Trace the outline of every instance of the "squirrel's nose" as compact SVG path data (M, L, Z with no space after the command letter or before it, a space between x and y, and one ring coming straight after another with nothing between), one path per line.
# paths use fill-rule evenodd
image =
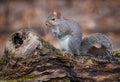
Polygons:
M46 22L45 24L48 28L49 26L50 28L51 24L50 22Z
M45 25L48 26L47 22Z
M48 23L46 23L46 26L48 26Z

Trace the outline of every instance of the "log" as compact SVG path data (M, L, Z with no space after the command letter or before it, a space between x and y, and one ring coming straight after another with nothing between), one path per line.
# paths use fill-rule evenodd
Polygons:
M38 35L35 31L27 29L24 29L11 34L6 44L5 50L5 54L3 56L0 60L0 66L1 64L0 71L0 80L8 81L9 80L15 82L13 81L30 82L41 82L45 81L50 82L107 82L116 82L120 81L120 50L114 51L113 54L112 59L108 61L107 59L99 59L93 56L86 55L82 54L79 56L75 56L71 54L60 50L55 48L48 42L40 38L39 33Z

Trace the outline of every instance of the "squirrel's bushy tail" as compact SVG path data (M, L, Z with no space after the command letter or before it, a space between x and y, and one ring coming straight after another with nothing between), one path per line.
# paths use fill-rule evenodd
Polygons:
M110 58L112 53L112 45L108 37L104 34L99 33L95 33L90 35L89 35L82 40L81 47L81 53L86 54L86 53L96 56L94 57L103 58L105 59L106 58Z

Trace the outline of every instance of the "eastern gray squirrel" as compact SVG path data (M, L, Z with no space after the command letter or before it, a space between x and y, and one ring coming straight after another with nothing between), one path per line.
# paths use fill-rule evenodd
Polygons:
M72 20L64 19L64 18L61 14L60 12L52 12L54 13L50 15L47 19L46 24L49 28L55 37L59 40L60 46L62 49L63 50L69 52L73 54L79 55L80 53L80 47L82 39L82 31L79 25L79 24Z
M92 54L93 54L98 57L103 58L110 57L112 52L112 48L111 43L109 39L106 35L99 33L97 33L89 35L82 40L82 30L79 24L72 20L66 19L62 16L60 12L53 12L47 19L46 21L46 25L50 30L52 33L58 40L62 49L63 50L71 53L76 55L80 55L82 53L87 54L85 53Z

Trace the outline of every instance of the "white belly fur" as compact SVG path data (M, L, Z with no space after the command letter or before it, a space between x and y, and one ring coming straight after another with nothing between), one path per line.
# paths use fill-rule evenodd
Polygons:
M67 36L63 38L64 39L59 40L61 48L65 50L65 51L69 51L69 46L68 45L70 40L70 36Z

